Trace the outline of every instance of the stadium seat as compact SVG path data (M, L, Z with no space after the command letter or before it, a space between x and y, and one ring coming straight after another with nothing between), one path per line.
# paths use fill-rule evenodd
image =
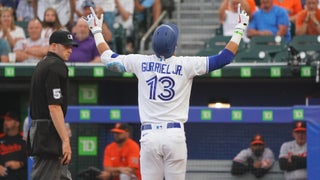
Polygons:
M296 35L291 41L289 44L289 46L291 46L297 50L300 54L305 54L305 57L301 57L303 62L304 60L306 63L310 63L314 61L318 61L320 57L320 36L304 35Z
M297 35L296 37L295 35L289 44L299 51L320 51L320 36L304 35Z
M219 49L220 52L226 45L230 40L231 38L231 36L228 36L218 35L216 36L215 36L209 39L205 42L205 48L212 48ZM239 47L238 51L242 51L246 49L246 43L243 41L241 41Z
M26 37L29 37L27 29L28 25L29 22L25 21L15 21L15 25L20 26L22 29L23 27L23 29L25 33Z
M271 56L268 53L268 52L257 49L249 49L251 50L239 52L235 57L235 60L233 61L237 62L256 63L264 63L271 62L272 60Z
M287 45L284 39L280 36L255 36L250 39L249 48L252 48L267 52L269 55L273 56L277 53L282 51L286 49Z
M215 30L215 35L218 36L222 36L223 34L223 26L224 25L220 24L219 27L218 26Z
M196 53L196 56L206 56L215 55L219 53L222 49L220 48L209 47L207 48L202 49Z
M285 50L277 53L276 53L274 57L273 56L273 61L276 62L288 62L289 58L289 52Z

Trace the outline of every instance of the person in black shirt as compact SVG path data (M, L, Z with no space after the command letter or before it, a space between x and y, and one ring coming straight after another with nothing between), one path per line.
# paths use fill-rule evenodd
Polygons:
M73 40L69 31L58 30L51 35L49 41L49 51L46 57L38 63L32 76L31 84L30 107L31 125L28 134L27 142L28 146L28 154L34 157L34 163L32 168L31 177L32 180L42 180L71 179L71 174L68 169L68 165L71 159L71 148L68 133L65 127L65 117L67 109L68 75L68 69L65 63L69 58L72 51L72 46L78 46Z
M26 143L23 139L19 129L20 121L19 123L19 118L15 113L11 112L7 112L3 117L4 120L3 125L4 133L0 133L0 180L27 180L27 156Z

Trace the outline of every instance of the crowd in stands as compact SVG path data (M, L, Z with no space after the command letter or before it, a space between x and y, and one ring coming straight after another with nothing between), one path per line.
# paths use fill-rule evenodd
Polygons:
M35 62L41 60L48 44L42 43L43 40L48 43L48 39L53 31L60 29L69 30L80 44L89 42L86 38L92 39L92 35L79 35L79 24L78 20L83 16L90 14L90 7L94 8L98 16L104 14L103 34L105 39L114 51L123 54L135 53L139 51L139 47L140 40L149 27L157 20L164 9L174 10L174 2L170 0L166 1L160 0L68 0L54 1L40 0L36 1L30 0L14 0L10 1L0 0L0 52L1 62L9 62L7 53L12 52L17 53L15 62ZM307 35L320 35L320 0L222 0L219 9L219 19L222 29L222 35L228 36L232 33L237 17L237 4L240 3L242 8L250 15L250 21L248 29L246 33L245 39L249 40L253 37L258 36L281 36L288 43L292 40L294 36ZM78 54L79 50L75 50L71 62L98 62L92 53L89 59L85 60ZM30 37L36 33L32 29L30 22L35 22L36 18L41 25L41 37ZM28 51L41 46L41 53L39 52L35 55ZM25 51L23 56L21 51ZM8 51L7 44L10 46Z
M105 39L110 45L115 52L119 52L125 54L138 52L139 45L138 44L142 36L152 24L160 15L162 11L162 0L64 0L58 1L36 0L14 0L10 1L4 0L0 0L0 52L1 62L9 62L8 53L16 53L14 62L38 62L45 56L48 51L49 39L50 35L55 31L59 29L67 30L72 32L74 40L80 44L80 49L73 49L73 53L71 57L71 62L99 62L96 52L97 52L91 33L81 21L81 17L86 16L91 13L89 7L93 7L99 17L103 14L104 19L103 30L103 34ZM92 52L89 54L85 52Z
M238 4L241 4L241 10L246 11L250 17L250 20L248 28L244 35L236 55L232 62L249 63L270 63L277 62L286 63L289 65L297 65L304 64L309 65L317 63L320 57L320 42L317 36L320 35L319 17L320 9L320 1L318 0L255 0L222 0L218 10L219 26L214 30L215 34L205 40L203 47L198 50L196 56L208 56L219 53L230 39L238 17Z

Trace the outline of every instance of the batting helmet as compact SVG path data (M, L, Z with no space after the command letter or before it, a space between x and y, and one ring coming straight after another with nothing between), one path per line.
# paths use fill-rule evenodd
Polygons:
M166 23L168 24L163 24L158 27L155 31L153 35L152 42L152 47L157 57L163 57L167 58L171 57L174 53L177 43L179 33L178 30L177 26L171 23Z

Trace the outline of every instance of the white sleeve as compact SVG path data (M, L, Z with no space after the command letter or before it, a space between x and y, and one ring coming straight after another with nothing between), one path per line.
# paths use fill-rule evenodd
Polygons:
M246 163L247 159L250 157L250 153L248 149L243 149L245 150L239 151L241 152L237 154L237 155L233 160L240 163Z
M289 147L287 142L285 143L283 143L280 149L279 158L287 158L288 157Z
M262 162L262 168L270 168L273 164L275 161L274 155L271 149L267 148L265 148L265 152L263 156L264 156Z

